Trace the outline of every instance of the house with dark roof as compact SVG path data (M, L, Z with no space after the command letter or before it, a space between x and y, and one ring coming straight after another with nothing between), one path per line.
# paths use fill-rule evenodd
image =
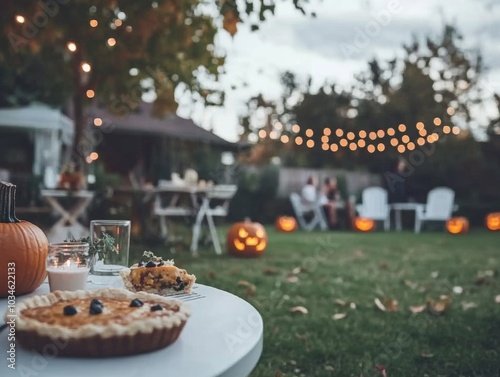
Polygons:
M171 115L163 119L155 118L152 114L152 104L143 102L136 110L121 114L114 114L107 109L96 105L88 107L86 111L88 121L93 129L93 133L100 133L102 137L98 138L96 148L98 155L98 161L104 164L106 171L117 173L125 177L134 169L139 168L145 176L145 180L154 183L161 179L170 179L172 173L176 172L182 175L187 168L195 169L199 174L199 179L215 180L214 173L221 164L221 155L225 152L237 153L243 146L238 143L232 143L197 125L192 120L182 118L176 115Z

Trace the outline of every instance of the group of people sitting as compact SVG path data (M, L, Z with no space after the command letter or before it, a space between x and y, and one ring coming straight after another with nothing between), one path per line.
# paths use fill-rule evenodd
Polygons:
M337 178L333 177L329 177L325 178L321 187L318 187L319 183L317 177L312 176L307 179L306 185L303 188L301 194L303 204L307 206L321 205L324 211L330 227L333 229L338 227L339 223L338 215L339 203L342 199L338 190ZM346 202L345 207L346 214L349 221L354 215L352 205L348 202Z

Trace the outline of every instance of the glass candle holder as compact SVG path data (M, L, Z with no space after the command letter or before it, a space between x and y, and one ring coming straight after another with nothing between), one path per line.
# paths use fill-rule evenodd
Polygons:
M49 251L46 264L50 290L52 292L57 290L64 291L71 291L85 289L90 267L89 244L81 242L66 242L62 243L55 243L49 244Z
M129 254L131 223L129 220L91 220L90 235L93 246L96 241L102 241L106 238L113 237L112 250L104 250L103 254L95 256L91 264L91 273L94 275L108 276L115 275L119 275L119 271L128 266Z

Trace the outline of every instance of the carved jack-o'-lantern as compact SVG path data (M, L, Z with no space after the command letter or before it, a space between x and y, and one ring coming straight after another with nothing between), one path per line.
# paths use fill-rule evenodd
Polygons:
M376 226L376 222L372 219L360 217L356 217L353 224L354 230L362 232L370 232L375 230Z
M468 220L464 217L455 217L449 219L446 224L446 228L449 233L454 234L460 234L468 232L469 228L469 224Z
M297 228L297 222L295 218L293 217L285 216L281 216L276 219L275 225L277 230L283 232L292 232L296 230Z
M260 256L265 250L267 246L267 234L265 228L260 224L246 220L246 221L233 224L228 231L226 245L229 253L239 256Z
M487 215L486 220L486 228L492 231L500 231L500 212L495 212L497 213L491 213Z

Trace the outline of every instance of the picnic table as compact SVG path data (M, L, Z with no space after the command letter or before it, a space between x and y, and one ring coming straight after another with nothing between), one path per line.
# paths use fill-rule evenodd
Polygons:
M167 180L156 187L138 188L119 188L115 190L118 195L128 195L133 197L134 207L132 212L140 213L141 229L151 231L151 227L145 224L146 218L159 220L159 230L162 238L166 240L170 231L167 219L178 218L193 219L190 249L195 255L197 251L203 223L206 219L209 228L211 241L217 254L222 254L220 242L214 223L214 217L223 217L227 215L228 206L237 189L236 185L226 185L204 186L175 184Z
M81 224L77 219L84 214L94 198L94 192L87 190L73 190L47 189L41 191L41 196L45 201L57 214L59 218L52 226L47 233L47 237L50 242L60 242L71 235L77 238L85 237L89 235L89 231L88 227Z

